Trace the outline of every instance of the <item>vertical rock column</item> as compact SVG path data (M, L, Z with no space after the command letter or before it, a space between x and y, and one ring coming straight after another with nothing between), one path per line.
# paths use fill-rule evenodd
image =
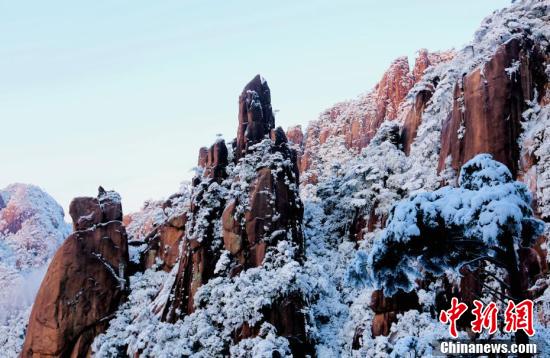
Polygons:
M119 195L112 191L105 191L100 187L98 198L86 197L75 198L70 205L70 214L73 220L74 233L70 235L56 253L47 271L34 303L21 356L26 357L84 357L90 355L90 346L96 336L105 330L109 320L125 298L128 288L128 278L127 274L128 260L127 238L125 229L122 223L122 209Z
M194 296L198 288L214 276L214 269L221 252L221 240L216 229L216 224L219 220L225 201L222 195L220 185L227 175L226 170L228 162L228 151L224 141L218 141L207 151L201 148L199 155L199 165L203 166L202 174L194 180L195 186L191 202L190 215L191 219L186 229L187 233L184 238L179 256L178 269L173 287L162 314L163 321L174 322L183 316L194 311Z
M299 175L296 151L291 147L283 130L275 127L269 88L266 82L259 75L246 85L239 99L239 124L237 137L234 142L233 163L229 162L229 153L223 141L219 141L208 150L200 149L199 158L200 174L194 180L191 209L182 250L180 254L176 278L162 315L163 320L173 322L194 311L194 297L199 287L205 284L216 275L235 276L249 268L261 266L268 249L283 240L291 241L297 246L297 260L303 260L303 239L302 228L303 208L298 191ZM286 337L289 341L294 354L301 355L308 350L304 315L301 311L305 303L297 293L273 302L262 309L264 320L275 326L279 335ZM223 249L230 252L231 269L215 274L214 269ZM232 337L236 341L258 335L259 326L250 327L245 324Z

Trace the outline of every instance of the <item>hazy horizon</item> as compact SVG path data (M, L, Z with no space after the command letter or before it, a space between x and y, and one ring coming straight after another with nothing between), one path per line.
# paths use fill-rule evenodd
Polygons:
M105 0L86 4L61 1L0 2L0 115L3 135L0 141L0 152L7 158L0 174L0 189L14 182L30 183L41 187L57 200L66 210L72 197L94 195L99 185L121 193L125 213L137 210L145 200L166 197L177 190L181 181L190 179L200 146L210 146L219 132L227 140L234 139L237 129L237 99L244 85L259 72L267 79L272 92L273 107L278 110L277 124L283 127L299 124L304 128L325 109L340 101L353 98L371 88L395 58L407 55L411 66L417 49L437 51L460 47L469 42L482 19L494 10L509 4L509 0L468 1L443 3L433 0L413 3L409 1L378 2L370 1L264 3L261 7L251 1L226 2L170 1L155 3L125 0L114 3Z

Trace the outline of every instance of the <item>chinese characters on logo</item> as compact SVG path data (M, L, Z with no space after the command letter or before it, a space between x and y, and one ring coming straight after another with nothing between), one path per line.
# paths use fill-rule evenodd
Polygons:
M533 325L533 302L530 300L524 300L516 304L512 301L508 301L507 307L504 313L504 328L505 332L515 332L522 329L528 336L533 336L535 332ZM475 318L471 323L472 331L476 333L481 333L483 329L488 329L490 334L496 333L497 327L498 306L492 302L486 306L480 301L474 300L474 307L471 312ZM449 324L449 333L454 338L458 337L456 322L469 308L465 303L459 302L457 298L453 297L451 301L451 307L447 310L440 311L439 321L445 324Z

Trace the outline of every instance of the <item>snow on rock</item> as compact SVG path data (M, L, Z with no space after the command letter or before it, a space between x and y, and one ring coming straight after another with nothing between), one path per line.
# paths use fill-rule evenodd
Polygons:
M30 316L21 356L85 356L89 353L90 345L96 335L104 330L107 323L106 317L110 317L127 295L128 265L127 237L122 221L122 207L119 195L112 191L106 191L100 187L97 198L84 197L76 198L69 204L75 230L63 243L54 255L38 291Z
M395 120L403 116L402 102L406 99L408 93L415 83L421 79L422 75L428 68L450 60L453 56L453 52L430 53L425 50L420 50L415 65L411 72L407 57L400 57L393 62L373 90L353 100L339 103L323 112L317 120L310 123L307 128L304 143L304 153L301 159L301 170L304 176L302 180L308 183L315 183L332 160L342 159L335 154L327 157L321 153L335 150L353 155L368 145L371 140L384 120Z
M274 128L269 89L266 81L257 76L244 89L239 102L239 127L235 146L227 146L220 138L210 148L199 152L199 168L193 182L185 214L178 259L169 271L159 260L145 266L145 273L137 272L131 279L132 290L128 304L121 306L106 332L95 339L94 349L98 355L121 354L148 356L217 356L230 353L237 356L271 356L275 353L301 355L311 351L306 332L305 297L313 297L313 291L303 263L302 204L299 197L297 155L281 128ZM151 252L154 237L149 234L144 239L148 246L144 253ZM149 279L157 283L152 288Z
M258 75L244 89L239 99L237 140L226 144L222 139L199 153L197 173L189 192L173 198L173 205L151 201L142 212L127 218L132 254L138 268L130 280L131 291L128 301L120 306L106 331L95 338L92 349L96 356L181 357L298 355L310 352L322 357L431 355L434 340L445 337L446 328L437 322L434 312L443 297L450 295L461 274L446 270L444 279L423 282L421 291L412 298L386 297L370 288L355 288L345 282L351 271L357 281L391 281L389 293L398 287L409 289L418 273L417 262L403 262L390 270L365 270L375 257L389 256L380 243L411 244L425 228L443 225L446 234L459 227L463 236L494 245L505 223L519 232L529 228L540 232L540 222L530 218L532 210L545 221L550 217L550 139L548 129L548 66L540 55L550 42L549 1L518 1L484 19L472 42L460 50L437 53L420 50L412 70L405 57L396 60L373 90L353 100L334 105L308 126L304 138L300 128L276 129L268 83ZM537 292L538 328L546 338L544 311L548 304L548 278L540 278L534 287L528 279L529 291ZM547 246L543 237L538 247L521 252L520 259L541 260ZM441 273L449 262L432 262L431 271ZM18 337L12 336L5 345L15 345ZM495 163L484 151L506 164ZM466 274L462 280L473 285Z
M517 246L529 246L527 239L540 235L543 230L543 224L534 218L530 204L531 198L526 186L522 183L513 181L510 171L502 164L492 160L489 154L481 154L472 159L464 165L461 172L459 188L444 187L433 192L419 193L398 203L391 211L387 227L375 242L368 255L362 252L358 255L349 272L348 279L353 283L359 284L369 282L389 296L393 295L400 289L407 292L411 291L415 281L423 278L420 267L436 275L441 275L447 269L460 268L470 255L465 258L458 253L453 254L454 242L470 241L475 242L489 250L494 247L506 247L504 232L512 232ZM416 250L420 247L427 247L418 255L396 255L396 253ZM441 241L434 252L429 247L432 240Z
M359 111L345 111L353 106L338 105L325 114L326 118L311 124L306 135L304 152L310 146L317 157L304 155L301 160L305 169L301 190L305 208L306 245L316 248L307 250L307 260L325 257L337 262L347 258L338 249L346 239L361 240L358 245L365 261L354 260L358 270L362 270L371 251L373 239L384 226L391 208L400 200L438 189L442 183L458 186L457 155L442 154L442 128L455 109L462 111L474 110L470 103L455 95L455 88L460 88L462 76L484 68L501 48L515 39L543 48L548 45L550 3L546 1L521 1L494 13L484 19L472 42L437 65L428 67L403 100L397 118L391 118L396 129L383 123L359 156L347 149L345 134ZM536 214L544 218L548 204L546 199L547 149L547 93L542 94L540 83L548 80L543 75L521 66L510 81L520 81L518 76L523 73L522 84L526 102L535 98L535 103L521 104L523 135L514 139L521 142L519 149L528 165L524 165L516 177L527 182L529 190L511 183L497 185L503 189L484 196L487 200L498 199L483 218L488 224L473 230L489 238L494 233L496 214L493 209L515 218L537 202ZM361 299L361 294L339 293L329 299L341 304L337 322L346 322L348 338L331 339L332 344L342 344L335 350L348 355L353 346L353 335L349 337L349 327L369 333L373 318L367 303L362 310L366 323L355 319L350 314L350 303ZM396 341L392 338L378 337L374 340L380 343L378 356L390 356ZM458 140L476 134L466 121L458 121L458 127L463 127L461 133L446 130ZM336 287L342 287L343 274L333 274L330 282ZM472 182L473 187L491 181L491 176L481 175ZM415 234L415 225L403 225L398 230L407 235ZM323 332L334 324L318 322L318 331ZM504 61L501 74L508 79L508 62ZM396 141L385 133L400 133L400 140ZM508 170L511 177L515 172L499 166L499 176ZM506 101L492 101L492 106L506 105ZM504 116L502 126L514 124ZM534 52L523 50L524 59L529 56ZM509 207L516 204L522 209L518 212ZM472 205L479 199L465 197ZM460 165L478 153L474 151L470 158L461 159ZM364 347L374 344L369 338ZM493 109L504 113L509 109ZM331 351L323 345L322 352ZM536 199L530 203L530 194ZM510 204L505 200L512 195ZM342 330L335 334L343 337ZM498 143L499 137L491 140Z
M70 227L65 223L63 209L53 198L36 186L21 184L13 184L0 191L0 196L5 205L0 208L0 246L2 250L0 254L2 266L9 267L21 271L42 266L52 256L56 249L70 232Z
M0 346L7 357L16 357L21 349L31 307L49 261L59 246L70 232L70 225L65 222L63 209L52 197L36 186L24 184L12 184L0 191L0 284L2 288L0 295Z

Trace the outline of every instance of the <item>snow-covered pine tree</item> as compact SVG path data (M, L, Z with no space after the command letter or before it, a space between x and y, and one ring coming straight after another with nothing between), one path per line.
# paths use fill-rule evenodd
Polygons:
M458 187L443 187L433 192L418 193L400 202L391 209L387 227L375 241L370 252L359 251L347 273L347 281L355 285L369 285L383 290L386 295L390 296L401 290L408 292L413 289L417 280L427 273L442 275L447 269L458 270L465 266L473 270L482 263L491 263L504 269L509 277L508 294L516 303L526 298L520 286L521 281L518 254L519 248L530 246L543 231L544 223L534 217L530 204L531 196L525 184L515 181L507 167L496 161L488 154L480 154L466 163L461 169ZM517 333L516 340L523 343L529 340L523 332Z

